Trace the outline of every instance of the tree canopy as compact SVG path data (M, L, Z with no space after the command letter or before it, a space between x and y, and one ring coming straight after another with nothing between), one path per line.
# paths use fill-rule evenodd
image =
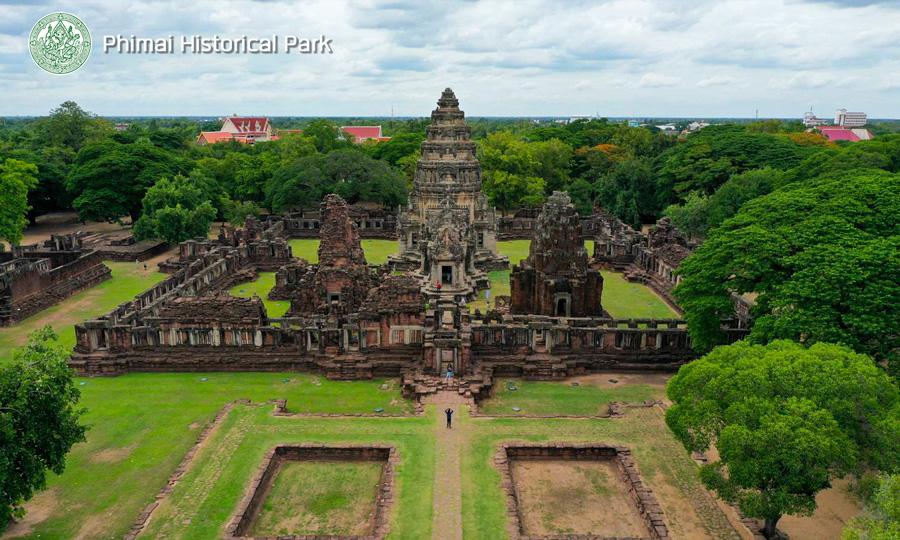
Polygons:
M26 215L29 209L28 200L28 192L38 184L37 178L38 170L33 164L10 158L0 163L0 239L13 244L18 244L22 238L24 228L27 224Z
M82 411L76 408L80 394L73 381L73 374L67 363L69 352L56 342L58 338L48 326L31 335L27 344L15 352L12 363L0 366L0 532L4 529L11 519L25 515L22 504L46 486L46 470L62 475L65 465L65 456L74 444L84 440L85 427L79 423Z
M124 216L130 216L134 222L139 218L142 206L142 200L148 189L158 180L185 171L183 165L175 154L153 145L147 140L142 139L130 144L122 144L108 139L101 142L88 144L79 151L72 171L68 179L68 188L76 197L73 204L82 219L100 221L114 221Z
M762 346L744 341L716 348L700 359L683 366L668 384L667 393L673 404L666 412L666 422L688 451L703 451L715 444L721 459L700 469L703 482L726 500L737 503L745 514L765 519L769 536L782 514L810 514L815 508L815 493L830 486L830 479L863 465L889 470L900 465L900 396L891 378L868 357L838 345L818 343L808 348L784 339Z
M395 207L406 201L407 193L406 182L402 175L384 162L376 160L356 149L334 150L326 154L317 154L301 158L280 167L266 185L266 201L272 210L278 212L294 209L315 207L327 193L336 193L352 204L361 200L377 202L389 207Z
M203 191L200 175L195 173L188 177L177 175L172 178L163 178L150 187L143 199L143 213L134 226L135 235L139 238L158 238L173 244L195 237L206 237L211 223L216 218L216 210L210 201L209 195Z
M679 267L684 281L673 291L684 311L695 347L705 351L722 340L719 321L732 315L732 294L755 293L755 321L750 338L760 342L784 337L810 343L821 341L842 343L882 360L896 353L900 331L900 242L896 218L900 213L900 175L877 171L863 171L790 184L744 205L737 214L712 231L708 239Z

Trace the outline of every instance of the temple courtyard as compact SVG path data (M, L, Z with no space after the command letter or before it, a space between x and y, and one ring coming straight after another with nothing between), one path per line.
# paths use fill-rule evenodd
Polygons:
M50 477L48 488L27 504L27 516L8 530L3 538L221 538L236 522L236 513L252 494L247 492L273 448L280 445L322 445L325 449L391 447L397 459L390 473L391 493L387 503L379 496L386 480L381 466L361 459L336 462L328 457L282 465L249 520L249 534L369 535L380 525L390 538L509 538L511 505L505 489L498 452L503 444L596 443L628 448L645 485L651 489L665 517L669 538L742 538L734 511L717 502L698 482L695 462L669 433L663 419L666 374L596 373L555 382L498 378L494 395L475 408L443 393L430 397L421 408L402 396L398 379L339 381L308 373L131 373L115 377L78 378L89 429L86 442L72 449L64 475ZM608 462L554 459L537 462L522 461L508 468L521 496L515 509L529 534L649 534ZM155 268L169 253L144 263L110 263L112 278L16 325L0 329L0 356L5 362L32 330L51 323L67 347L74 345L74 324L105 312L166 277ZM604 271L604 304L616 318L673 317L673 311L649 287L625 281L620 274ZM801 538L838 538L842 520L859 511L841 486L828 491L814 518L786 518L783 528ZM274 284L274 273L261 272L258 280L233 286L232 295L264 297ZM369 263L382 263L397 243L385 240L362 240ZM514 264L528 253L528 241L498 242L498 250ZM295 257L315 259L318 240L291 239ZM509 271L492 271L493 294L508 294ZM444 428L444 408L455 409L453 430ZM274 317L288 302L264 300ZM309 479L302 489L291 489L291 477ZM583 507L572 508L571 497L585 501Z

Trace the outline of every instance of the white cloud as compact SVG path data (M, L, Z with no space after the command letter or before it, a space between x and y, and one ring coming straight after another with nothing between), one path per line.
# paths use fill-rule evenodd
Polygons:
M85 20L98 44L104 35L117 33L147 37L199 34L235 37L323 33L333 40L334 56L104 55L96 46L86 67L61 78L44 73L29 59L25 40L33 23L55 7L0 0L0 84L4 89L0 115L42 114L68 98L99 114L219 115L237 111L273 115L384 115L427 115L442 88L452 86L470 115L566 115L598 112L608 116L723 116L752 114L755 109L777 116L797 116L811 105L824 111L852 101L875 117L900 117L900 99L896 73L900 72L900 11L889 3L808 2L793 0L619 0L563 3L546 0L449 0L435 3L415 0L310 0L304 1L200 0L181 2L86 0L70 9Z
M655 88L673 86L679 83L679 78L657 73L650 72L643 75L638 82L638 86L648 88Z
M735 83L736 79L732 77L728 76L717 75L702 79L697 82L697 86L705 88L705 87L720 86L731 85Z

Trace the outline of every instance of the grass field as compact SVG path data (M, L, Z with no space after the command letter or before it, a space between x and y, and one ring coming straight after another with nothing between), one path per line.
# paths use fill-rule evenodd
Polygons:
M396 253L398 244L396 240L372 239L362 239L361 244L366 256L367 263L372 264L385 264L389 255ZM318 263L318 255L319 239L293 239L288 242L292 249L292 253L294 257L306 259L310 263Z
M380 481L383 463L368 461L285 461L280 465L262 506L253 522L250 533L255 536L320 535L364 536L372 533L371 519L376 509L377 487Z
M402 398L393 380L382 390L383 380L350 382L332 381L311 374L245 373L170 373L166 374L132 374L109 378L79 379L83 407L88 408L84 420L90 427L86 442L76 446L68 457L66 471L60 476L50 475L47 491L39 496L29 508L32 518L46 516L45 520L32 526L31 536L45 538L121 538L144 506L150 502L196 439L202 428L224 404L236 399L252 399L255 403L285 397L293 412L338 413L372 413L376 407L391 413L411 412L412 404ZM380 420L363 421L375 426Z
M104 263L112 270L112 278L92 288L78 293L58 304L42 311L25 320L10 327L0 328L0 363L8 361L13 350L26 342L28 334L48 324L52 326L60 336L61 343L70 348L75 346L74 324L105 314L120 304L127 301L168 276L155 270L155 265L148 266L148 270L143 270L143 264L137 265L132 262L112 262L108 261Z
M481 404L480 411L485 414L500 415L565 415L590 416L605 412L608 404L613 401L642 402L648 399L662 399L664 395L664 378L652 376L596 374L588 376L576 378L566 383L543 381L529 381L510 379L499 379L495 381L495 391L492 397ZM608 379L621 380L621 384L610 383ZM520 409L514 412L513 407Z
M390 539L426 539L432 537L433 490L443 489L433 478L442 475L435 460L436 445L442 444L432 428L440 421L435 406L428 406L425 417L372 419L346 418L337 419L275 418L268 407L238 407L233 412L197 455L189 471L154 516L144 538L219 538L251 477L269 448L279 444L307 442L325 443L390 444L397 448L399 460L395 486L396 494ZM624 418L613 420L555 419L551 420L472 418L462 412L454 428L461 436L463 538L470 539L506 539L506 500L492 459L500 441L586 441L628 445L633 449L644 479L657 492L675 538L738 538L710 495L700 486L694 462L667 431L659 409L630 409Z
M290 306L290 301L282 300L272 300L268 299L268 294L275 284L275 272L260 272L258 278L254 281L237 285L231 288L229 292L232 296L243 297L251 297L255 294L261 298L266 308L267 313L270 318L275 318L282 317L288 310Z

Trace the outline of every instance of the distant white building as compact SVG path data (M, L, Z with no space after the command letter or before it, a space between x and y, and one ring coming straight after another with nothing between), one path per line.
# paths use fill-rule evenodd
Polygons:
M660 130L663 134L668 135L678 135L680 132L674 124L664 124L662 125L656 125L655 127Z
M867 115L863 112L849 112L844 108L836 110L834 123L835 125L848 128L861 127L865 126L867 122Z
M827 120L818 118L811 110L804 114L802 122L807 127L814 127L827 124L828 122Z
M695 121L688 124L687 129L688 132L695 132L700 130L711 125L709 122L703 121Z

